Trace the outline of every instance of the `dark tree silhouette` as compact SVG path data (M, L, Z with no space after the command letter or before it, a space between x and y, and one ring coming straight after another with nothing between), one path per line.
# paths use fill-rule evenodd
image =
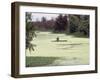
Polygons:
M80 36L80 34L82 34L88 36L89 36L89 16L87 15L70 15L69 20L70 24L69 28L70 26L70 33L73 33L78 32Z
M32 49L34 52L34 47L33 49L34 45L32 44L31 43L31 42L36 35L35 33L34 24L33 26L31 15L33 13L26 12L26 48L27 50L29 47L30 52Z
M61 32L66 30L67 26L67 16L65 15L64 17L61 13L56 19L55 23L55 27L54 31L57 32Z

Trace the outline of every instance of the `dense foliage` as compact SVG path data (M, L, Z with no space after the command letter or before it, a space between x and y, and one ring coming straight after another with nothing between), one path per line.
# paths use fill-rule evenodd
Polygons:
M32 13L27 13L26 11L26 50L28 47L30 51L35 49L34 48L34 47L32 43L31 42L36 35L35 32L34 26L32 22L30 21L32 21L31 14Z
M66 30L67 29L67 25L68 21L67 20L67 16L65 14L64 17L61 13L56 19L54 27L54 31L57 32L61 32Z
M83 34L81 35L89 36L89 16L87 15L72 15L68 16L70 17L70 33L78 32L78 34Z

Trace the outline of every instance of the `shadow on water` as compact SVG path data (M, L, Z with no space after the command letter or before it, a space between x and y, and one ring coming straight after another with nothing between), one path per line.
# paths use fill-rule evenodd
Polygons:
M60 57L26 57L26 67L31 67L42 66L46 66L53 63L54 61L60 59Z

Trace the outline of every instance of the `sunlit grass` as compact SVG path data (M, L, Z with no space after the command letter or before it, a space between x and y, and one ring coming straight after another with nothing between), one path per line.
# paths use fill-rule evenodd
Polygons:
M54 33L48 32L37 32L36 35L37 33L37 37L33 39L32 43L36 45L34 48L36 50L29 52L30 51L26 50L26 66L28 67L39 66L43 66L58 65L74 65L81 64L81 65L85 64L89 64L89 38L76 37L71 35L61 34ZM58 43L56 40L56 39L58 36L60 40Z

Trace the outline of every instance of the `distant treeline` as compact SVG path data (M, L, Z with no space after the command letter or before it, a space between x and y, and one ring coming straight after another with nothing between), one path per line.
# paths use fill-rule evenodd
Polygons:
M28 22L30 23L30 26L35 27L32 29L37 30L43 30L41 31L46 30L46 31L51 30L53 32L60 32L69 33L73 33L78 32L84 35L89 36L89 15L81 15L67 14L68 15L64 14L66 15L62 14L58 14L60 15L54 19L52 18L51 20L47 20L45 16L44 15L41 19L41 21L36 20L38 21L32 21ZM28 12L27 14L29 14Z

